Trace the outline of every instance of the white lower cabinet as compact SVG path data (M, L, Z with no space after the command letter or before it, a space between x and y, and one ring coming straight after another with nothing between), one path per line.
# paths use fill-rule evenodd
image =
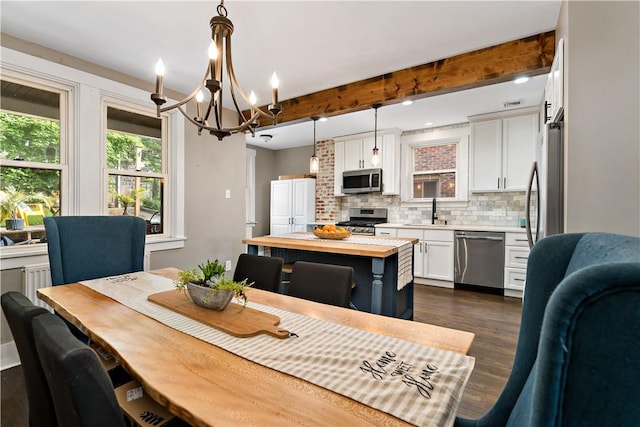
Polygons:
M415 238L419 240L418 244L414 245L414 277L453 282L453 269L454 265L453 260L454 253L453 238L453 230L407 229L403 228L397 230L397 237L406 237Z
M509 296L522 297L525 289L526 269L530 250L528 246L526 235L523 233L505 233L505 267L504 284L505 296Z

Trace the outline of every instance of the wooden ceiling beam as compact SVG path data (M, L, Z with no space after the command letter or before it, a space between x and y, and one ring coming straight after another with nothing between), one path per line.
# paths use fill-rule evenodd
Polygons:
M553 59L555 46L555 32L552 31L508 42L425 64L416 66L290 99L281 102L282 112L278 117L278 123L299 122L314 116L329 117L368 109L374 104L390 105L409 99L413 100L507 81L518 75L533 76L548 73ZM273 124L267 120L261 120L260 127L269 127Z

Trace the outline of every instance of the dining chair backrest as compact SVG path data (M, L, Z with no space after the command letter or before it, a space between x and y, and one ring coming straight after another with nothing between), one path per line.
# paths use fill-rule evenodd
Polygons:
M288 290L288 295L313 301L341 307L349 307L351 298L353 275L353 267L317 263L302 261L298 261L294 263Z
M618 426L640 426L640 420L640 338L640 238L615 234L590 232L553 235L538 241L529 254L520 331L512 370L503 391L491 409L480 419L456 418L455 427Z
M74 216L46 217L44 221L47 237L52 284L57 285L134 272L143 270L146 229L146 222L140 217L120 215L118 216Z
M239 255L233 277L233 281L241 281L247 278L247 283L254 283L250 286L254 288L266 290L274 292L279 292L281 281L283 262L282 258L274 257L261 256L243 253Z
M44 314L33 319L34 338L39 357L53 401L58 425L68 427L81 427L126 426L125 419L119 405L109 377L94 351L74 337L62 320L53 314Z
M35 317L49 313L45 308L36 306L24 295L15 291L9 291L1 295L1 304L15 343L21 363L27 394L29 413L29 427L53 427L57 425L53 403L44 373L40 363L35 345L32 326L32 321Z

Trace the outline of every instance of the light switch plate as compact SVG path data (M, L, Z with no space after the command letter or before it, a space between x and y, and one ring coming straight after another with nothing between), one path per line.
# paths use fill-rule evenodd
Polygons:
M225 192L225 198L228 199L230 198L230 189L226 189Z

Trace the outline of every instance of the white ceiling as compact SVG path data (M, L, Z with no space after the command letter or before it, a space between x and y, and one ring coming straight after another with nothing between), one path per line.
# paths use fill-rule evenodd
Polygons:
M287 99L554 29L559 15L561 1L258 1L226 0L225 5L235 28L232 39L234 66L239 82L246 91L255 90L260 105L270 102L270 76L276 70L280 80L280 100ZM21 1L2 0L0 7L2 32L151 82L155 80L154 65L161 56L166 68L164 86L189 94L203 76L207 60L206 52L210 39L209 19L216 14L216 1ZM522 106L539 105L546 78L538 77L521 86L508 83L424 99L409 106L386 106L378 110L378 129L397 127L404 130L421 129L428 120L434 126L462 122L470 115L502 110L505 101L523 100ZM317 140L373 130L373 109L317 122ZM250 144L277 149L313 144L313 128L310 122L281 126L258 133L268 133L274 136L267 144L261 138L247 139Z

